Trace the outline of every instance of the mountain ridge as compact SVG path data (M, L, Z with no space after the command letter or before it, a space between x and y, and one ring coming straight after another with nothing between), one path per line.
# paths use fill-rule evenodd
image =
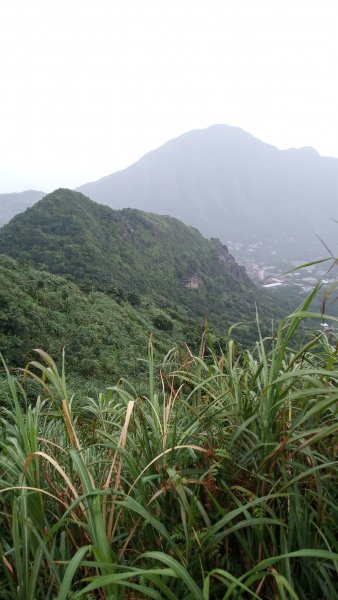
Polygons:
M255 303L262 307L262 312L271 317L282 314L273 298L257 289L249 279L243 267L239 266L223 244L217 239L206 240L195 228L186 226L175 218L146 213L133 209L114 210L91 200L78 192L61 189L46 196L35 205L16 217L0 230L0 251L19 261L48 270L56 275L69 276L84 289L95 289L115 295L117 286L138 297L151 297L158 307L173 310L184 311L193 318L203 319L207 316L211 323L224 331L235 322L244 321L254 323L256 310Z
M268 243L279 237L282 246L285 236L292 238L290 256L296 260L304 254L315 258L320 250L314 231L331 243L335 243L336 233L328 220L336 215L335 201L338 190L338 159L320 156L316 150L310 148L281 150L256 138L242 129L225 125L215 125L208 128L188 132L152 151L127 168L77 188L95 200L116 208L128 206L154 212L175 216L187 224L197 227L204 235L219 237L225 244L228 240L257 242L262 240Z
M269 249L269 255L277 257L286 271L291 261L302 262L323 256L323 249L316 235L325 241L335 255L338 251L336 229L331 220L337 217L336 200L338 193L338 159L320 156L316 150L310 147L281 150L271 144L262 141L238 127L217 124L204 129L194 130L168 141L160 147L149 152L135 163L120 171L107 175L96 181L84 184L76 189L96 201L117 209L130 207L158 214L173 216L187 224L195 227L207 237L216 237L231 247L233 253L243 259L236 249L236 243L261 244L263 257L265 247ZM0 195L2 210L0 222L6 220L6 204Z

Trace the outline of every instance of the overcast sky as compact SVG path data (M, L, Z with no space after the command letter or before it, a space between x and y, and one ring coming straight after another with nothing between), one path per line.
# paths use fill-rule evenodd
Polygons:
M338 0L0 0L0 192L19 191L30 188L49 191L57 187L73 187L123 168L168 140L190 130L220 123L239 126L259 138L280 148L313 146L323 155L338 156Z

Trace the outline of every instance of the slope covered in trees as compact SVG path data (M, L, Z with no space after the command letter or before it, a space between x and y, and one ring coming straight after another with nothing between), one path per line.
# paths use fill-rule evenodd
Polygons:
M143 299L137 302L132 294L127 294L120 288L115 287L107 293L81 290L77 285L64 278L45 271L22 265L7 256L0 255L0 345L1 351L9 366L22 367L34 356L33 348L42 348L48 351L56 360L60 360L62 349L66 347L67 371L78 379L99 380L101 386L108 382L113 383L122 376L141 382L145 371L142 361L136 359L145 355L150 335L152 334L155 350L163 354L167 348L180 344L184 340L193 345L198 344L202 328L192 321L182 309L180 315L161 309L149 300Z
M238 334L244 341L257 330L255 325L256 303L262 316L269 318L287 312L270 295L258 290L248 278L243 268L239 267L224 245L217 239L206 240L196 229L186 226L175 219L128 209L117 211L95 203L81 194L67 190L57 190L14 219L0 230L0 251L30 265L42 267L58 275L69 276L85 290L95 289L114 295L116 287L120 288L133 299L135 305L144 297L150 298L159 308L171 310L177 315L186 313L201 320L207 317L211 325L224 333L230 325L240 321L245 323Z

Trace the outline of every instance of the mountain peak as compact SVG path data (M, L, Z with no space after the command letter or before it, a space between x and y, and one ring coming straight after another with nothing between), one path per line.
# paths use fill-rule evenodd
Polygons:
M0 251L20 260L28 260L34 264L45 266L52 272L63 275L71 274L78 281L84 278L107 285L112 281L131 288L136 281L138 290L157 290L160 295L165 290L168 295L174 297L182 292L183 283L192 272L198 272L201 277L212 277L215 272L226 281L241 282L250 287L250 283L243 268L239 267L217 239L207 240L195 229L187 226L174 218L143 212L134 208L117 211L93 201L79 192L61 188L46 196L25 212L17 216L0 231Z
M336 236L336 232L332 234L328 226L328 217L336 217L336 199L338 187L338 160L321 157L313 148L282 150L261 141L238 127L221 124L216 124L207 128L187 132L146 155L128 168L77 188L92 198L115 208L132 207L157 213L174 215L187 224L195 226L206 236L216 236L224 242L274 244L276 240L285 249L285 238L295 240L288 247L289 255L310 259L315 257L318 248L314 230L331 243Z

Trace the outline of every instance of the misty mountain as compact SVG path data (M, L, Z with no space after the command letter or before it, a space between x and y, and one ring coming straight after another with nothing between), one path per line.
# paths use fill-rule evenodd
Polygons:
M8 222L17 214L24 211L27 208L42 198L45 194L44 192L33 190L27 190L22 192L16 193L8 193L0 194L0 226L1 226Z
M116 209L130 207L177 217L185 223L197 227L205 236L217 236L223 241L276 244L277 253L291 259L321 257L326 251L316 237L316 233L336 251L337 226L329 219L338 219L338 159L322 157L312 148L280 150L255 138L241 129L224 125L215 125L206 129L192 131L170 141L146 155L128 168L77 188L96 201L104 203Z

